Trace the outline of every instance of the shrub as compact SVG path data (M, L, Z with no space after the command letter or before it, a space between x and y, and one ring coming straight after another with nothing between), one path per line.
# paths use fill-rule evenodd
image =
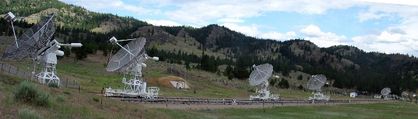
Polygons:
M35 103L35 105L48 107L50 104L49 95L45 93L39 91L37 97L35 99L34 105Z
M280 88L285 88L285 89L289 88L289 84L287 80L283 79L278 83L278 84Z
M92 101L99 102L100 101L99 98L95 97L91 98L94 100Z
M27 109L21 109L20 111L19 109L18 116L19 118L22 119L41 119L40 115L39 115L35 112L31 110Z
M65 100L65 96L63 95L59 95L56 97L56 101L59 102L64 102Z
M302 74L301 76L300 74L297 79L300 80L304 79L303 78Z
M24 102L32 102L36 98L38 91L35 87L34 85L27 81L23 81L23 82L19 84L15 93L15 96L16 100Z
M48 94L41 91L33 84L27 81L22 81L24 82L20 83L16 90L16 92L14 92L15 96L15 99L22 102L34 104L38 106L49 106L50 104L49 96Z
M304 88L301 84L300 86L299 84L298 89L303 90Z
M49 83L48 86L54 88L58 88L58 86L59 88L58 83Z
M62 92L67 95L71 95L71 93L67 91Z

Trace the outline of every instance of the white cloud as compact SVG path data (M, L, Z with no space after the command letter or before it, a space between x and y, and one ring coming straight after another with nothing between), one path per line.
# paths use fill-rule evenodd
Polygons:
M59 0L68 3L74 4L80 6L81 6L89 10L99 12L105 13L107 12L124 10L135 14L138 15L151 14L155 14L160 12L160 11L155 9L145 8L139 5L134 5L125 3L123 0Z
M181 24L174 21L168 20L154 20L150 19L148 20L144 20L147 22L154 25L159 26L181 26Z
M291 31L284 33L272 31L264 33L261 33L259 36L262 38L277 40L285 41L286 40L293 39L297 38L296 32L292 31Z
M357 36L352 38L353 44L354 45L358 47L367 51L375 51L387 53L394 53L411 54L415 56L418 56L418 41L417 37L411 37L407 35L395 32L391 32L386 30L378 34L372 34L361 36Z
M235 31L240 32L249 36L257 37L260 32L258 29L259 28L255 25L252 25L246 26L233 23L223 23L225 24L221 24L221 25L226 27L230 29Z
M171 20L176 20L194 24L198 26L202 26L208 24L209 21L215 21L224 19L229 20L233 19L235 21L243 22L243 19L258 16L266 12L275 12L279 11L288 12L294 12L306 14L321 14L330 9L341 9L346 8L352 6L352 2L345 1L323 0L316 1L306 0L291 1L285 0L249 0L245 1L239 0L226 0L194 1L193 2L187 1L178 1L162 0L162 3L167 4L167 2L171 2L171 3L178 7L178 9L171 11L164 12Z
M237 18L222 18L218 20L216 20L220 23L243 23L244 21L244 20Z
M374 3L387 4L401 5L414 6L418 6L418 1L416 0L357 0L355 1L364 2Z
M321 30L318 26L312 24L305 27L300 30L300 33L304 35L306 40L309 40L317 45L321 47L327 47L337 45L345 45L347 44L347 40L346 36L342 35L338 35L334 33L330 32L325 32Z
M398 17L400 22L400 23L392 25L388 27L383 29L379 32L375 34L371 34L360 36L356 36L352 38L354 45L366 50L367 51L378 51L388 53L394 53L413 54L414 56L418 56L418 7L418 1L403 0L391 1L385 0L381 1L369 0L363 0L368 2L368 10L364 12L360 13L358 17L360 21L376 21L382 19L389 19Z
M285 33L277 32L273 31L263 32L259 30L259 26L252 24L254 25L245 26L247 25L241 25L234 23L225 23L221 25L235 31L240 32L249 36L260 38L276 40L280 40L284 41L285 40L294 39L297 37L296 32L290 31Z
M381 19L381 18L390 16L390 14L382 13L376 13L369 11L370 12L365 12L359 13L358 17L360 21L360 22L369 21L367 20L372 20Z

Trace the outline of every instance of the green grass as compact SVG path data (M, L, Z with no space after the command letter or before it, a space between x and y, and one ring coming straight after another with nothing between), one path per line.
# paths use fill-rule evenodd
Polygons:
M35 111L28 109L21 109L20 111L19 109L18 115L20 119L41 119L41 118Z
M329 106L302 106L284 107L280 107L261 109L226 109L212 110L208 109L204 110L171 110L161 109L161 111L171 115L173 118L194 119L200 118L203 119L213 119L217 118L222 119L277 119L281 118L286 119L300 119L304 118L317 119L396 119L394 118L403 119L412 119L418 117L418 105L414 104L401 102L395 103L369 104L341 105Z
M103 86L110 86L113 88L122 88L122 82L121 84L122 75L116 73L112 73L106 72L103 64L93 62L85 61L75 62L68 60L62 60L57 67L58 75L64 78L69 77L80 82L82 89L88 92L99 92ZM229 97L242 96L246 95L248 91L240 89L232 88L226 86L215 84L208 79L218 76L207 72L201 72L189 71L193 73L192 75L201 75L200 79L186 79L191 85L193 89L185 90L176 90L172 88L164 87L160 87L161 89L160 94L163 96L172 96L177 97L181 96L194 97ZM170 76L165 71L169 64L161 62L157 63L153 62L149 62L149 67L144 69L144 73L145 79L154 79L165 76Z
M122 75L115 73L110 73L105 71L105 67L104 65L99 63L79 62L75 62L67 60L68 61L61 61L59 65L57 65L57 69L58 73L62 78L69 78L78 81L82 87L84 89L88 91L96 91L96 92L100 91L102 87L106 86L110 86L115 87L121 86L121 79Z

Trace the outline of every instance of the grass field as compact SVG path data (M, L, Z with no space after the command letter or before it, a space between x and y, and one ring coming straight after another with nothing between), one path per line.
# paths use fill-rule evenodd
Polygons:
M340 105L328 106L300 106L280 107L261 109L227 109L213 110L209 109L203 110L190 110L186 111L182 110L167 110L161 109L161 111L166 112L174 118L193 119L199 119L197 118L206 119L277 119L281 118L286 119L299 119L303 118L316 119L414 119L418 118L418 105L416 104L401 102L395 103L371 104Z
M171 119L257 119L270 119L285 118L289 119L296 118L315 118L322 119L326 118L335 119L395 119L393 118L401 119L418 118L418 105L413 103L402 102L375 104L363 104L341 105L319 106L296 106L280 107L260 109L213 109L191 110L178 110L162 109L148 108L140 104L135 104L123 102L116 100L103 98L90 93L81 92L71 89L57 89L35 84L37 87L50 94L51 107L40 107L29 104L18 102L13 98L13 91L22 79L18 79L0 74L0 118L18 118L17 113L23 110L29 110L33 112L41 118L58 118L62 119L83 118L142 118Z

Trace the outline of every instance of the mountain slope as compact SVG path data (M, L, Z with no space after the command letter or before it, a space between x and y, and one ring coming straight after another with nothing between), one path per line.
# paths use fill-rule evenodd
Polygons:
M71 28L86 29L91 31L103 33L107 33L114 30L119 30L122 28L141 27L148 24L130 17L121 17L109 14L104 14L92 12L80 7L63 3L57 0L29 0L31 1L23 0L12 0L14 1L6 0L0 0L0 13L6 13L10 11L14 13L18 17L25 17L22 19L30 23L37 23L44 16L48 14L55 13L56 17L55 19L57 24L62 27Z
M399 93L406 90L413 91L417 88L418 80L418 59L410 56L398 54L387 54L372 52L365 52L352 46L335 46L327 48L321 48L311 42L304 40L292 40L283 42L265 39L258 39L246 36L242 34L217 25L210 25L199 29L184 27L165 27L166 31L172 31L172 29L179 29L195 39L203 46L206 52L210 52L222 54L228 59L234 59L236 63L241 59L244 59L238 65L243 65L247 68L253 64L270 63L274 65L276 72L280 72L285 75L292 70L297 71L301 71L310 74L317 74L321 73L326 75L332 81L332 85L341 88L353 88L373 92L377 92L384 87L391 87L394 92ZM170 44L170 42L164 42L159 45ZM137 36L150 37L144 35ZM178 32L172 32L173 35ZM237 68L237 64L230 64L236 66Z

